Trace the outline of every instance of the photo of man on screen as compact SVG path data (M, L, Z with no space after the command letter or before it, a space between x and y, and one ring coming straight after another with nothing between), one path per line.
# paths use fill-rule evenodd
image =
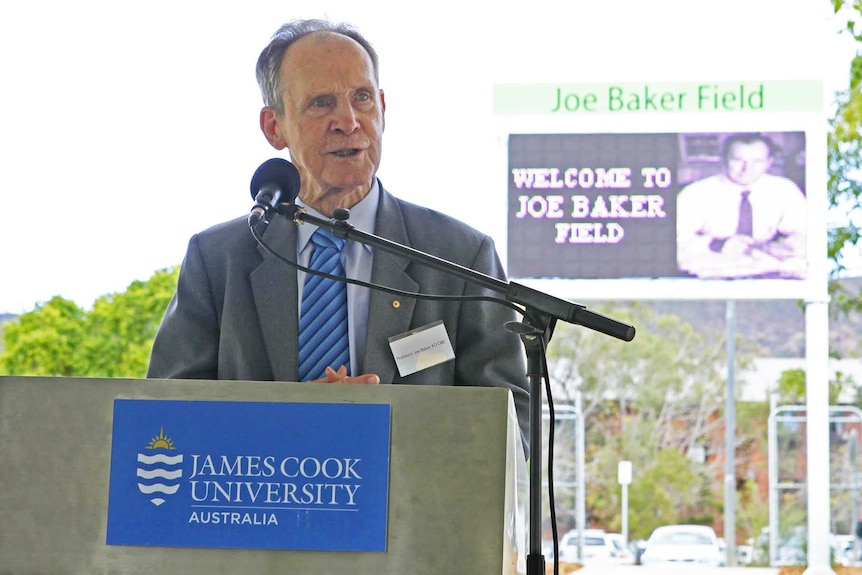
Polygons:
M785 166L783 152L771 137L758 133L739 133L728 135L722 139L720 147L720 172L700 178L683 187L677 196L677 261L679 270L699 278L716 279L769 278L804 279L806 270L806 196L798 184L784 175L805 166ZM786 156L787 163L804 161L804 148Z

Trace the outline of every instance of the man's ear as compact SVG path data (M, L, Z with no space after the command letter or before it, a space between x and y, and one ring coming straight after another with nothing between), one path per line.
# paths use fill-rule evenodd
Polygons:
M287 143L283 137L278 133L279 119L279 114L274 108L266 106L261 109L260 116L260 127L265 137L272 147L278 150L281 150L287 147Z
M382 122L382 126L381 130L384 131L385 129L385 112L386 106L385 102L384 91L380 88L379 92L381 104Z

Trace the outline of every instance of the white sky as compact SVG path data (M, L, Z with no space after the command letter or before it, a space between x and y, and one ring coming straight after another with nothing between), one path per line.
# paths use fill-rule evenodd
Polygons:
M848 38L837 35L828 0L805 0L790 4L783 0L614 0L402 3L323 0L218 2L191 0L142 3L50 0L42 2L6 2L0 13L0 312L22 313L57 294L88 308L101 295L124 290L133 280L145 280L157 269L180 263L189 237L207 226L247 213L252 204L248 181L259 163L277 154L258 131L260 96L253 76L256 59L272 32L284 21L297 17L328 17L353 23L372 41L381 57L381 86L386 92L387 112L380 180L399 197L449 213L494 236L499 248L505 247L506 195L490 108L493 83L823 79L828 87L843 88L854 47ZM624 119L608 118L608 131L625 131Z

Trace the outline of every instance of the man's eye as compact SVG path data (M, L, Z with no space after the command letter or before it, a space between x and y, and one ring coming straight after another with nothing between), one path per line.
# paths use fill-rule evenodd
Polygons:
M323 108L328 106L329 104L328 100L324 98L319 98L312 101L311 106L317 108Z
M356 95L356 101L362 103L367 103L373 101L373 97L370 93L366 92L361 92Z

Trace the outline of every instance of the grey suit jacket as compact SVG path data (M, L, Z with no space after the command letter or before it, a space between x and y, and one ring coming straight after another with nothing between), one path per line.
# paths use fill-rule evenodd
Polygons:
M261 249L252 236L245 216L207 229L191 238L175 292L155 339L147 377L163 378L297 381L298 292L296 270ZM494 303L417 300L373 290L370 297L363 372L378 374L382 383L433 385L468 385L506 387L512 391L523 436L529 436L529 396L524 353L519 337L504 329L505 322L516 319L513 309ZM399 200L381 187L375 234L494 277L505 277L491 238L446 215ZM374 253L371 282L410 292L450 295L495 295L453 276L377 249ZM442 319L455 351L455 359L401 378L399 374L387 338ZM266 229L263 238L278 253L292 260L296 253L297 226L283 217L275 217Z

